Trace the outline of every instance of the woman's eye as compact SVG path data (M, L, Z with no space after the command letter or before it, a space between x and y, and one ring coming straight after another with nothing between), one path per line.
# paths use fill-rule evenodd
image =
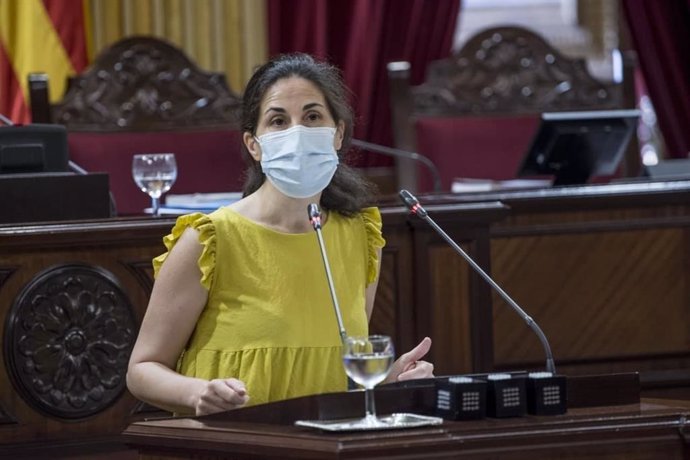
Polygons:
M275 118L270 121L270 125L273 126L281 126L284 124L284 120L281 118Z
M319 113L313 112L306 115L308 116L306 117L308 121L313 122L317 121L321 119L321 115Z

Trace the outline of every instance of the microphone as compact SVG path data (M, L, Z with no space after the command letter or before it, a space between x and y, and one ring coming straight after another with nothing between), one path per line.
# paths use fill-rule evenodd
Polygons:
M428 169L432 175L433 179L433 188L434 192L440 192L442 188L440 174L435 164L427 157L421 154L396 148L393 148L352 138L351 144L356 147L374 152L399 158L408 159L423 163Z
M538 337L544 349L546 356L546 370L554 375L556 374L555 365L550 347L547 338L534 320L488 275L463 249L448 236L446 232L437 225L434 220L429 217L427 211L421 206L416 197L412 195L409 191L402 189L399 193L400 197L412 214L415 214L424 220L457 252L461 255L482 278L510 305L535 333Z
M342 343L345 343L347 336L344 326L337 298L328 260L322 235L321 213L317 204L311 203L307 207L309 219L316 233L323 262L326 274L330 292Z

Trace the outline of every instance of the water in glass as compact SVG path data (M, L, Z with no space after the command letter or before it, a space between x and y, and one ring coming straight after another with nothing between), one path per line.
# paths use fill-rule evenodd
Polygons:
M343 346L343 362L346 373L353 380L365 388L365 416L362 420L355 422L368 427L374 427L384 423L376 417L374 395L373 390L375 385L384 380L390 371L395 356L393 344L390 337L381 335L373 335L366 337L347 337Z
M160 203L160 198L162 194L170 190L177 177L177 167L174 154L170 153L153 153L149 154L140 154L134 155L132 165L132 173L135 182L140 189L151 197L152 201L153 215L155 216L159 215Z

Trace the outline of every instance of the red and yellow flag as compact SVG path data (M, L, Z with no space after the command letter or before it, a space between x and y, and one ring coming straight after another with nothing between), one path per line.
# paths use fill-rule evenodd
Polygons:
M28 85L27 78L30 73L39 72L47 73L50 81L50 101L55 102L63 96L67 77L83 71L87 64L86 6L84 0L0 0L0 112L16 123L25 123L30 122Z

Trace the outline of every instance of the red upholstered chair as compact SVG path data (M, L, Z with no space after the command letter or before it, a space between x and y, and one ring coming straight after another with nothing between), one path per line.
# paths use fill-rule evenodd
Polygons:
M241 190L244 164L241 154L241 135L238 118L241 99L229 89L223 75L203 72L178 49L166 42L151 37L134 37L121 40L102 52L87 71L71 79L62 102L50 107L45 105L45 84L35 77L32 85L32 110L34 122L49 121L67 125L70 160L90 172L108 172L118 214L124 215L141 213L150 203L150 199L136 187L131 174L132 156L137 153L171 152L175 154L178 166L178 178L169 193L224 192Z
M609 85L596 81L588 72L583 61L568 59L560 54L540 37L527 29L515 27L502 27L485 30L471 38L460 51L447 59L433 62L427 70L425 82L415 88L409 85L409 64L398 62L389 64L393 127L397 147L426 155L439 167L443 190L450 190L453 179L457 177L502 180L514 178L538 126L540 114L544 112L579 110L594 110L624 107L622 85ZM431 176L414 164L399 162L398 175L399 186L422 191L431 191Z

